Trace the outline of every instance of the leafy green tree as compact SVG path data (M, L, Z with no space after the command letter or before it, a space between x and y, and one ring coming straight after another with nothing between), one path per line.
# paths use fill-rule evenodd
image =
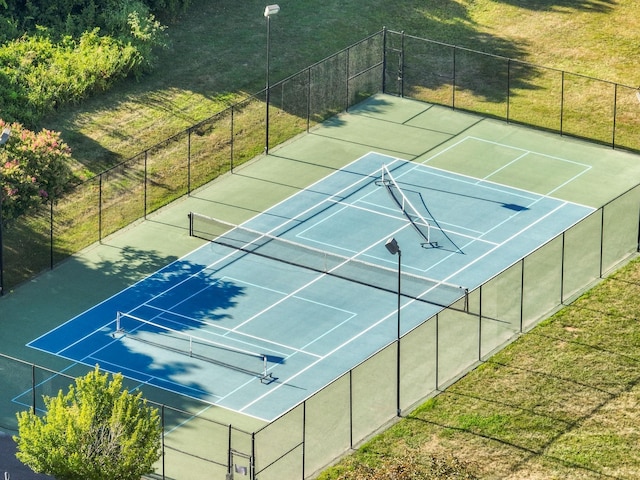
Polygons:
M56 397L44 397L46 412L42 418L30 411L23 411L18 414L19 434L14 438L18 447L16 457L35 471L53 476L59 480L139 480L141 476L153 472L153 465L160 457L161 426L157 409L147 405L141 394L133 395L122 388L122 374L115 374L110 382L108 373L102 374L97 366L95 370L77 379L65 395L61 390Z
M0 130L11 128L11 135L7 143L0 147L0 192L2 198L2 216L3 222L8 223L19 216L34 210L43 203L59 198L71 178L71 171L69 165L70 149L61 139L59 133L43 129L38 133L28 130L18 123L6 124L0 118Z

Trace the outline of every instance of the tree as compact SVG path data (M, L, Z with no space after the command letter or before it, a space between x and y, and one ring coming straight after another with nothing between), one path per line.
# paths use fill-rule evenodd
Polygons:
M141 476L154 472L153 465L160 457L161 426L157 408L149 407L140 394L134 395L122 389L122 374L114 374L110 382L107 373L101 374L97 365L95 370L77 379L66 394L60 391L56 397L44 397L46 412L42 418L30 411L18 412L18 436L14 438L18 447L17 458L36 472L51 475L60 480L139 480Z
M2 217L5 224L24 214L36 209L42 204L59 197L66 187L71 177L69 162L71 155L69 147L61 140L59 133L44 129L38 133L28 130L18 123L7 124L0 119L0 131L9 127L11 134L7 142L0 149L0 184L2 199Z

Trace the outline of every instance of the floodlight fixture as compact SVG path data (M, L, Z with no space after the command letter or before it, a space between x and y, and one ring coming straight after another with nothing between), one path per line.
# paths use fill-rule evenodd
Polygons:
M268 18L269 16L277 14L280 10L280 9L279 5L275 4L271 5L268 5L265 7L264 16Z
M385 244L385 246L389 252L389 253L393 255L397 254L400 250L399 246L395 238L389 238Z

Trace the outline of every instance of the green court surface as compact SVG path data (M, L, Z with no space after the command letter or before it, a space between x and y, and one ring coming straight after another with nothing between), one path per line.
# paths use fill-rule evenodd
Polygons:
M636 185L640 176L640 163L636 155L576 140L418 102L385 95L377 95L347 112L335 117L305 134L271 150L268 156L259 158L139 222L88 248L56 267L0 298L0 315L4 332L1 353L74 375L84 368L61 357L26 347L28 343L203 245L203 241L188 235L187 212L197 212L238 224L245 222L372 151L456 174L474 182L483 181L594 209L600 207ZM262 420L149 386L143 390L149 399L201 414L252 431L266 423ZM4 392L12 397L0 399L0 428L11 429L15 422L15 412L24 406L16 400L21 392Z

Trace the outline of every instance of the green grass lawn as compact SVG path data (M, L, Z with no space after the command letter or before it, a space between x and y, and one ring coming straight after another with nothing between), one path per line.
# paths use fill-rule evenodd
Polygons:
M421 407L322 477L334 479L364 463L398 471L413 458L427 458L439 474L432 478L453 478L453 471L463 471L481 478L536 479L563 478L640 478L640 426L640 354L640 330L637 323L637 307L640 303L640 263L634 262ZM386 26L409 34L630 85L638 83L640 69L635 59L640 43L640 2L633 0L359 0L342 1L280 0L281 11L272 21L272 81L282 79ZM88 177L218 112L240 98L264 88L266 28L262 13L267 2L224 0L196 0L187 15L169 26L169 48L159 53L159 68L139 81L124 81L110 92L65 109L45 120L41 126L61 131L66 142L72 147L76 172Z
M277 81L385 27L413 35L626 84L634 85L640 73L633 56L640 42L640 31L633 22L640 16L640 5L632 0L574 0L570 2L547 0L522 1L510 0L363 0L314 2L310 0L281 0L281 12L271 21L271 81ZM158 69L138 81L124 81L108 93L99 95L80 105L66 108L42 122L42 126L63 132L64 139L73 149L77 172L84 176L97 173L214 114L245 95L260 91L265 85L266 24L262 13L266 2L223 0L195 0L189 12L167 29L169 48L159 53Z

